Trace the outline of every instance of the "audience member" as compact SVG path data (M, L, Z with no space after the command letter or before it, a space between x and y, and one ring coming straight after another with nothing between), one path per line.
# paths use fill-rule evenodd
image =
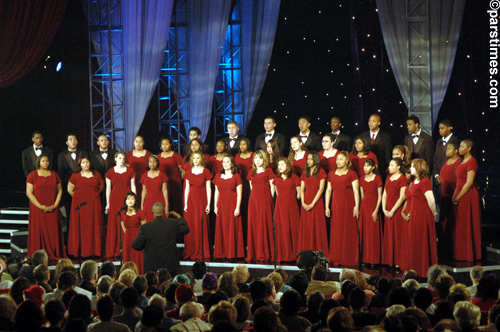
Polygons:
M328 316L327 323L328 328L332 331L339 332L354 332L354 322L349 310L343 307L336 307L330 311Z
M407 279L407 280L403 282L403 287L407 289L410 294L411 297L413 298L416 291L420 288L420 284L414 279Z
M440 275L436 280L436 289L438 293L438 296L434 298L433 302L435 302L439 300L446 300L450 292L450 288L455 284L453 277L447 274L443 275Z
M203 292L202 287L202 281L203 277L207 271L206 263L202 261L198 261L193 264L192 269L193 274L195 280L193 286L193 290L196 297L201 296Z
M113 300L110 296L106 294L99 297L97 301L97 311L100 321L100 322L90 324L88 327L88 332L106 332L110 331L117 332L126 332L130 330L125 324L117 322L113 322Z
M67 320L79 318L83 320L87 327L91 322L91 304L89 299L87 296L80 294L75 294L71 299L69 303Z
M9 296L5 294L0 295L0 331L14 331L14 324L17 306L13 299Z
M275 286L274 285L272 281L268 278L263 278L259 279L266 285L266 295L265 300L275 311L279 311L280 306L279 304L275 302L276 294Z
M136 309L139 303L139 295L136 289L131 286L127 286L120 291L120 302L123 308L123 312L119 315L114 316L113 319L115 322L122 323L128 326L133 331L137 323L141 317L137 314Z
M331 299L325 299L322 303L320 309L320 321L314 324L306 329L307 332L315 332L319 331L319 330L327 327L327 321L329 313L332 309L340 306L339 302L337 300Z
M322 265L318 265L313 268L311 275L311 280L308 285L305 295L309 295L316 291L320 291L324 296L331 296L335 293L340 292L340 286L338 282L331 281L327 281L328 277L328 271Z
M137 275L138 274L131 269L126 269L120 273L118 280L120 282L126 286L132 286L133 282L133 281Z
M471 301L472 297L471 293L467 287L463 284L462 283L458 283L452 286L451 286L449 291L448 300L453 301L451 302L455 303L459 301Z
M472 303L476 305L483 311L488 311L491 306L495 305L498 299L498 293L499 287L498 282L495 276L491 274L483 276L480 280L477 289L476 297L472 299Z
M166 312L167 310L167 312L177 307L176 296L176 290L177 288L180 284L176 282L172 282L165 284L164 292L164 296L167 302Z
M113 283L113 279L108 275L104 275L100 277L97 283L97 295L99 295L108 294L110 288Z
M301 296L297 291L292 289L285 292L281 299L278 315L278 317L283 325L289 330L304 330L312 324L305 318L297 315L300 308Z
M228 298L231 298L238 294L238 289L237 285L235 281L234 274L231 272L225 272L219 277L218 282L218 286L217 290L225 292Z
M457 303L456 302L453 315L460 326L463 332L470 332L479 326L480 322L481 315L481 311L479 307L469 302L465 301L461 301Z
M30 332L39 331L42 326L43 318L43 313L41 309L39 304L34 301L30 300L26 300L19 306L16 312L14 320L15 320L14 326L16 332Z
M164 321L164 312L160 307L154 306L148 306L143 313L141 320L136 326L135 331L142 332L148 332L163 331L156 328L160 327L164 327L166 331L170 331L170 327L165 328L162 323L162 318Z
M387 298L387 307L389 307L395 304L399 304L403 305L407 308L412 307L413 305L412 300L408 291L408 290L400 286L401 287L395 287L390 290L388 295Z
M233 298L232 304L236 308L237 312L237 317L234 326L240 331L250 326L251 325L250 316L250 303L249 298L244 295L240 294Z
M48 266L41 264L40 263L33 271L34 277L37 285L38 285L44 289L46 293L52 292L53 290L49 283L50 278L50 274Z
M440 321L444 319L450 319L454 320L455 319L453 314L454 310L454 303L446 300L447 301L439 301L434 304L435 306L433 318L432 317L431 321L434 325Z
M315 291L307 297L306 303L307 309L298 313L298 315L305 318L312 324L317 323L320 319L320 307L324 299L324 295L319 291Z
M437 332L462 332L460 325L453 319L443 319L437 323L434 327L434 331Z
M203 316L202 306L194 302L189 301L184 304L180 310L179 316L182 322L173 326L170 330L173 331L211 331L212 325L201 320L202 314ZM181 285L179 288L185 286Z
M246 265L241 265L241 264L234 267L232 273L234 274L235 280L236 283L240 293L249 293L250 290L248 284L246 283L250 275L248 268Z
M59 300L51 300L46 303L44 307L45 317L49 321L50 326L42 328L41 331L48 332L60 332L64 318L65 312L65 308L63 303Z
M470 278L472 282L472 286L468 287L468 289L473 297L474 296L475 296L477 292L477 287L481 278L482 278L484 271L483 267L478 265L476 265L471 269L470 274Z
M35 285L27 289L23 290L23 294L24 300L32 300L39 304L38 305L42 306L45 300L45 290L39 286Z
M387 306L387 296L391 288L390 287L389 281L386 277L381 277L377 283L377 289L378 293L371 298L368 305L369 308L375 307L376 308L386 308Z
M432 315L434 314L434 309L432 292L430 289L421 287L421 288L417 289L415 293L413 298L413 302L415 307L420 309L427 313L428 317L432 319Z
M183 284L181 284L176 288L175 293L175 297L177 305L178 306L171 310L166 312L166 316L171 318L178 319L180 318L180 310L185 303L195 300L194 292L193 292L192 288L187 285Z
M269 304L265 301L266 293L266 287L265 283L259 280L254 280L250 285L250 297L252 302L251 305L251 310L252 316L256 311L257 309L263 306L269 306Z
M222 301L227 301L229 300L225 292L219 291L217 291L208 298L205 307L207 312L210 312L212 306L216 305Z
M10 297L16 302L16 305L20 305L23 301L24 300L23 296L23 292L24 290L29 288L30 284L27 278L23 277L18 277L13 283L11 288L9 292Z
M202 282L201 280L202 290L202 294L199 296L197 296L197 302L202 304L205 305L207 301L211 294L213 294L217 291L217 287L218 281L217 276L212 272L207 272L203 277Z
M63 303L66 309L67 311L69 307L69 305L73 297L78 294L74 289L67 289L62 295L61 300Z
M282 295L281 289L283 288L284 284L283 278L282 277L279 273L275 272L271 272L267 277L273 284L276 292L275 302L279 302Z
M254 328L255 332L275 332L280 331L280 324L277 316L275 312L272 308L268 306L264 306L257 309L254 314Z
M418 322L419 330L423 332L428 332L432 327L431 323L429 318L423 310L416 308L407 308L404 313L408 316L412 316L418 319Z
M208 318L208 322L213 325L220 321L229 321L233 325L235 324L237 317L237 311L235 307L231 303L227 301L222 301L217 304L211 307Z
M403 275L402 280L403 283L408 280L411 279L417 280L418 282L418 274L415 270L411 269L409 269L405 271Z
M92 260L86 260L82 265L80 269L80 273L81 275L82 281L79 287L80 287L92 293L92 295L97 295L96 285L98 278L98 267L96 262Z
M437 285L436 281L440 274L441 275L447 274L447 273L445 268L439 265L433 265L428 269L427 278L427 282L430 288L433 292L433 297L434 297L438 296L437 291Z
M158 286L159 282L159 279L157 273L153 271L148 271L145 275L147 282L147 284L148 288L146 293L146 297L150 297L154 294L161 294L161 290Z
M372 325L376 324L377 319L376 315L363 310L366 303L366 295L364 291L358 287L354 287L349 293L348 298L349 306L350 304L352 318L357 329L368 325Z
M108 262L103 262L100 268L101 277L102 276L107 276L111 277L114 282L116 279L116 270L115 265L110 261L106 261Z
M301 300L300 307L305 307L306 305L306 298L307 300L305 293L308 287L309 280L304 272L300 272L295 274L290 278L289 285L290 285L292 289L296 290L300 295L301 296Z
M143 310L147 307L148 303L148 299L145 295L148 287L147 285L147 281L145 277L141 275L138 275L133 281L133 285L132 285L137 291L139 295L139 303L138 308L142 310Z

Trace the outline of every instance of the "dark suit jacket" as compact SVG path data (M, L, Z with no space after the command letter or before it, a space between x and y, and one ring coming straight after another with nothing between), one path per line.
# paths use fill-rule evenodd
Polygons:
M315 151L319 152L319 151L323 150L321 141L322 137L316 133L310 132L308 137L304 145L309 151ZM299 136L300 138L300 134L299 132Z
M156 217L151 222L141 225L139 233L132 244L132 248L136 250L144 250L144 271L156 271L160 268L166 268L171 272L178 271L180 267L177 253L176 240L178 234L184 235L189 233L189 228L185 218L166 218Z
M76 170L75 164L68 149L67 149L62 152L58 154L58 172L60 177L63 184L63 190L66 191L69 180L72 175ZM77 156L76 160L83 155L88 157L88 153L86 151L79 149L76 150Z
M107 161L106 165L105 163L100 152L99 148L95 150L90 152L90 159L94 169L100 173L103 179L105 179L105 175L108 170L115 166L115 162L114 158L116 153L116 150L112 149L108 149L108 154Z
M234 156L239 153L239 145L241 141L244 137L242 135L238 135L238 136L234 144L233 148L230 147L230 141L229 136L223 138L223 141L225 141L227 146L226 152Z
M184 157L190 153L190 143L183 145L181 149L181 153L182 157ZM202 151L206 154L210 154L209 149L210 148L209 145L205 144L204 145L204 151Z
M288 151L286 151L287 146L286 141L285 135L282 134L275 131L273 136L272 138L277 140L281 155L286 156ZM265 137L266 132L262 134L258 135L255 143L254 150L255 151L259 150L257 149L262 149L263 151L267 151Z
M335 148L341 151L346 151L351 152L352 150L352 138L348 135L341 132L340 132L337 137L334 143L334 148Z
M33 145L22 151L22 165L24 173L27 178L30 173L36 169L36 163L37 157L34 150ZM43 146L42 149L42 154L47 155L49 159L49 169L54 169L53 164L53 152L50 148Z
M380 174L385 175L385 172L392 157L392 153L391 136L381 130L380 130L374 142L370 147L371 151L377 156L378 162L378 169L380 170ZM361 134L360 136L363 137L370 143L371 141L370 130Z
M440 137L437 142L434 154L433 163L433 171L434 175L435 175L439 174L442 167L446 161L447 160L446 155L446 148L443 144L442 138ZM453 133L452 136L449 138L448 143L451 142L459 142L459 139Z
M434 144L431 136L425 133L422 129L416 145L414 145L412 137L410 134L404 137L404 144L408 147L411 154L411 158L413 159L417 158L424 159L427 163L432 173L432 165L434 153Z

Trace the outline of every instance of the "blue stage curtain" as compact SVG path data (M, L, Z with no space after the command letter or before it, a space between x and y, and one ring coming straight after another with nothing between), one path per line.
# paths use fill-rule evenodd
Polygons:
M451 0L447 1L429 1L429 11L431 46L430 63L431 67L432 107L432 123L435 124L439 110L444 99L451 75L461 29L465 0ZM401 0L376 0L382 32L390 63L404 101L408 108L410 97L408 93L409 78L407 45L411 42L424 49L423 38L413 38L410 42L405 19L406 15L405 2ZM424 96L425 90L421 93L413 96L417 101Z
M209 129L212 112L212 105L214 96L215 82L221 59L223 47L231 9L231 0L213 0L207 1L193 0L187 2L188 20L188 38L189 72L190 114L183 112L182 116L186 118L190 117L190 127L196 126L201 129L202 135L201 139L204 141ZM186 133L190 129L186 128Z
M243 105L244 115L246 119L245 124L244 133L247 133L247 127L250 122L264 85L269 67L270 60L272 53L280 6L280 0L241 0L242 26L242 36L243 42L242 47L243 69Z
M123 17L124 61L125 106L125 121L126 139L125 146L127 151L134 148L133 141L139 130L157 84L168 36L172 14L174 0L143 1L139 0L128 0L122 2Z

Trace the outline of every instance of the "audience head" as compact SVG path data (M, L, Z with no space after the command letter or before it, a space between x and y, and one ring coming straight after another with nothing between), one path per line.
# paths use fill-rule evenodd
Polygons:
M470 272L470 277L474 284L477 284L482 277L484 272L484 270L482 266L477 265L473 267Z
M488 299L494 299L498 298L498 291L499 287L498 282L496 278L493 274L489 274L487 275L483 275L478 284L476 296L482 298L483 300L484 301Z
M144 294L147 290L148 286L146 278L142 275L139 275L134 278L132 286L136 289L139 295L140 296Z
M259 300L263 300L266 296L267 291L266 290L266 286L264 282L260 280L254 280L254 281L250 283L250 295L253 303L254 302Z
M0 317L6 318L7 319L12 322L14 322L14 318L16 313L17 307L16 303L14 301L9 295L5 294L1 295L0 296Z
M266 299L270 298L273 299L276 297L276 291L273 283L269 278L266 277L259 279L266 284Z
M171 303L176 303L176 297L175 299L176 291L176 290L180 284L176 282L172 282L168 284L165 287L164 291L166 300Z
M23 295L23 291L29 288L30 286L29 280L23 277L18 277L13 283L10 290L9 294L14 301L15 301L17 305L21 304L24 300Z
M170 273L167 268L161 268L163 269L158 269L157 273L158 275L158 282L161 284L172 279L172 277Z
M361 310L365 304L366 302L366 294L363 290L358 287L354 287L354 288L350 290L348 297L348 301L353 311L354 310Z
M139 303L139 295L136 289L135 288L131 286L127 286L120 291L120 302L124 309L134 309Z
M199 304L190 301L185 303L184 304L180 309L179 318L184 322L189 319L194 318L201 318L203 313L202 309Z
M458 283L449 288L451 289L449 291L448 299L455 303L459 301L471 301L472 295L465 285L461 283Z
M137 275L137 273L130 269L125 269L124 271L120 273L120 275L118 279L118 281L122 283L126 286L132 286L133 282L133 281Z
M97 301L97 306L96 304L98 314L100 319L105 322L110 321L111 321L112 317L113 317L114 307L113 299L107 294L100 296Z
M116 269L113 263L109 261L102 263L100 270L101 276L108 276L112 278L113 280L116 276Z
M86 296L81 294L77 294L72 297L69 303L68 312L68 319L81 318L86 322L90 322L91 314L91 304L89 298Z
M39 331L42 326L43 318L43 313L41 308L39 304L32 300L26 300L18 307L15 316L15 321L14 325L16 331L21 332L26 332Z
M332 331L339 332L350 332L354 331L354 323L353 319L349 310L343 307L337 307L332 309L329 314L327 320L327 324L328 328Z
M54 299L47 302L44 307L45 314L45 318L49 321L51 326L58 326L64 320L65 310L64 304L59 300Z
M408 291L408 290L400 286L399 287L395 287L391 289L387 297L387 307L389 307L395 304L399 304L403 305L407 308L411 307L413 304L412 305L412 300Z
M356 286L353 281L352 281L348 279L346 280L344 280L341 285L341 294L342 294L344 299L347 300L349 295L349 293L352 289L356 287Z
M305 273L303 272L298 272L291 277L288 284L302 296L304 296L308 286L308 279Z
M181 305L188 302L193 301L194 297L194 293L192 288L189 286L184 284L180 284L176 289L175 294L176 302L180 305Z
M250 276L250 274L247 266L241 264L234 267L232 273L233 273L235 278L235 282L238 284L247 282L247 281Z
M457 321L453 319L441 319L434 327L434 331L437 332L462 332L461 328Z
M108 275L104 275L100 277L97 284L97 288L98 292L102 294L106 294L109 293L110 288L113 283L113 279Z
M429 268L427 275L427 282L432 288L436 290L437 284L437 279L439 275L447 274L446 269L443 267L439 265L434 265Z
M387 308L386 317L390 317L389 316L393 317L397 317L399 314L404 313L406 309L403 305L396 304Z
M32 266L37 266L41 264L48 265L48 255L46 251L42 249L34 252L32 256Z
M481 313L480 308L470 302L466 301L460 301L455 304L454 312L453 314L455 319L459 324L463 331L470 331L477 327L480 323Z
M342 284L344 280L350 280L353 282L355 282L355 275L354 270L346 268L343 268L340 273L339 278L339 282Z
M34 270L33 271L34 277L37 284L43 283L47 283L49 281L50 277L50 273L48 267L45 265L41 264L37 266L36 266Z
M281 275L282 274L280 274L276 272L271 272L267 277L267 279L271 280L274 285L276 293L277 293L281 290L285 283Z
M449 294L450 290L450 289L455 283L453 277L447 274L445 275L440 275L436 280L436 289L438 292L439 297L443 299L446 299Z
M158 276L154 271L150 271L145 274L145 275L147 282L148 287L155 286L159 285L158 284Z
M425 311L432 304L433 300L433 294L431 290L427 288L423 287L419 287L421 288L417 289L414 295L413 300L414 304L416 307Z
M70 288L65 291L64 292L61 298L61 300L63 303L66 309L70 308L69 307L70 302L75 295L77 295L76 291L75 290Z
M235 324L237 317L237 311L235 307L231 303L227 301L222 301L217 304L211 307L208 318L208 322L213 325L220 321L228 321L232 324Z
M296 316L301 306L301 297L299 293L295 290L294 289L290 289L283 293L283 294L280 301L280 307L279 312L282 313L287 316Z
M405 312L406 315L411 316L412 316L418 319L418 327L419 325L421 331L424 332L428 332L431 328L432 326L430 321L428 317L424 311L420 309L416 308L407 308Z
M45 290L41 287L37 285L36 285L24 290L23 291L23 296L25 300L29 299L33 300L41 306L44 303L45 299Z
M153 294L149 300L148 302L148 306L156 306L160 308L165 312L166 304L166 299L164 298L159 294Z
M80 274L83 281L96 282L98 278L98 266L96 262L92 260L86 260L82 265L80 269Z
M115 304L118 305L120 304L120 293L126 286L122 283L118 281L114 283L111 286L109 290L109 294L112 298Z
M238 292L239 291L234 278L234 274L231 272L224 272L220 277L218 280L218 291L222 291L226 293L227 297L230 298L234 297Z
M408 279L403 283L403 287L407 289L410 294L411 297L413 298L415 294L416 291L420 288L420 284L414 279Z
M202 261L198 261L194 263L192 267L192 271L195 278L195 279L199 280L203 278L204 275L207 271L206 263Z
M379 280L377 283L377 289L380 295L387 296L391 288L388 278L383 277L379 279Z
M271 307L267 306L259 307L255 312L253 316L254 324L254 328L256 332L273 332L278 330L278 318L275 312Z
M204 290L211 291L215 291L217 288L218 283L218 279L215 273L211 272L207 272L203 277L202 282L202 289Z
M237 312L237 317L236 321L239 323L243 323L244 322L250 318L250 302L247 296L240 294L233 298L233 302L232 303L235 308L236 308Z
M320 265L316 265L312 270L311 279L317 281L326 281L328 277L328 272L325 267L324 267Z
M173 281L176 282L180 283L178 284L182 284L186 285L191 286L191 281L187 275L183 274L179 274L176 276L175 277Z
M141 319L141 321L142 325L147 328L153 328L161 326L164 315L164 312L160 307L152 305L150 305L144 309Z
M321 305L324 300L325 299L323 294L319 291L315 291L307 297L306 304L309 309L319 309Z
M408 280L411 279L418 280L418 274L415 270L411 269L409 269L404 272L402 280L403 283Z
M442 301L437 301L435 304L434 315L434 319L435 321L439 321L443 319L450 319L454 320L455 319L453 314L454 310L454 306L455 306L453 302L446 300L440 300Z
M329 313L333 308L340 307L340 305L338 301L334 299L328 298L322 302L322 303L320 307L320 319L321 321L323 326L326 326L327 320Z
M222 301L228 301L228 298L225 292L221 291L217 291L209 296L206 302L205 307L207 312L210 312L211 307L221 302Z

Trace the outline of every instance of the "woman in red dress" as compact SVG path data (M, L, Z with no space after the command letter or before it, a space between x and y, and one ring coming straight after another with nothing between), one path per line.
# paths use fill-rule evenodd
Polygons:
M417 159L412 160L410 171L415 178L407 190L411 198L410 203L410 210L409 222L410 226L409 253L409 268L413 269L417 272L419 276L425 276L430 266L438 263L437 256L437 240L434 220L437 215L431 180L429 178L429 168L424 159Z
M398 270L401 266L408 267L408 241L406 229L408 225L402 215L402 205L405 200L405 193L407 185L407 180L405 176L401 171L404 166L401 158L393 158L390 162L388 167L390 176L387 177L384 192L382 198L382 207L385 218L384 238L382 252L382 264L387 265Z
M453 141L446 144L446 154L447 160L442 167L439 173L441 180L441 196L440 203L439 224L437 228L438 244L438 252L440 257L452 258L453 243L452 236L455 225L454 205L452 199L456 186L456 181L455 172L461 161L458 151L459 151L459 142Z
M292 166L294 174L296 174L300 178L306 166L307 154L307 148L303 146L303 143L299 136L293 136L290 140L290 145L291 147L288 159L289 162Z
M180 173L182 162L182 156L178 153L171 150L173 142L172 137L161 138L160 145L162 152L158 157L160 164L160 171L166 174L169 180L168 183L168 187L169 209L175 211L182 215L183 209L182 181Z
M141 208L146 217L147 222L155 218L152 211L154 203L159 202L164 206L165 216L169 215L168 184L169 180L165 173L161 172L158 168L159 164L159 158L155 155L151 155L148 159L149 171L142 176L140 182L142 186Z
M359 262L358 247L358 241L357 220L359 217L359 181L356 172L350 169L351 165L348 156L347 151L339 151L337 158L337 170L331 171L328 175L328 182L325 197L326 203L325 213L327 217L331 217L330 249L329 256L330 261L336 265L355 265Z
M191 152L190 162L191 166L186 172L185 177L184 206L184 216L189 226L190 231L184 238L184 258L196 261L201 260L203 255L205 259L210 259L209 229L208 228L208 215L210 211L211 191L211 180L212 176L209 170L205 166L205 158L201 151ZM202 227L203 229L203 238L202 235Z
M71 208L70 225L68 237L68 254L73 256L78 257L79 241L79 234L81 241L81 257L101 256L101 238L102 208L100 194L104 186L104 182L100 174L93 170L90 159L85 156L79 158L77 163L78 167L77 171L71 177L68 184L68 193L73 197ZM81 205L85 200L87 203L80 207L81 218L79 219L78 212L74 209Z
M362 177L364 173L363 170L364 161L368 159L372 159L375 163L378 168L378 161L376 155L372 152L368 150L370 146L366 139L359 136L355 138L353 149L349 156L350 161L352 165L352 169L357 173L358 177Z
M214 176L217 174L221 173L221 172L223 168L222 163L223 159L227 154L226 152L227 146L224 140L219 140L216 145L216 151L217 153L210 157L208 163L209 161L209 168Z
M246 262L256 261L260 263L267 262L273 257L272 252L274 247L273 236L272 198L274 195L275 188L272 182L274 178L274 173L268 166L268 156L265 151L259 150L254 153L252 169L248 175L251 191L249 199L248 212L248 228L247 253Z
M295 260L298 249L298 229L300 225L300 219L299 208L297 202L300 198L300 187L301 183L299 177L292 172L292 167L287 159L283 157L278 160L278 169L274 184L276 187L276 192L275 221L276 243L277 253L276 262L291 262Z
M107 171L106 176L106 196L107 204L105 209L108 213L108 218L106 238L106 252L105 256L109 258L120 256L120 228L118 219L126 193L131 191L136 192L135 179L136 175L132 168L126 166L126 156L124 152L118 151L115 155L115 166Z
M400 171L406 177L409 182L411 178L410 170L411 162L411 154L407 146L405 145L398 145L393 148L392 153L392 158L400 158L402 161L403 165ZM386 175L390 177L390 173L388 168L386 171Z
M300 195L301 201L300 228L298 238L298 247L297 252L304 250L308 250L328 252L328 242L326 222L324 211L325 206L323 196L325 185L326 174L323 168L321 168L321 162L319 154L315 151L308 152L306 167L301 177L301 191Z
M271 139L266 145L267 152L269 157L269 167L273 170L271 171L276 172L277 168L277 162L278 160L281 156L281 151L280 151L278 143L276 139Z
M137 197L142 197L142 186L140 183L141 176L148 171L148 157L153 153L144 149L145 142L143 136L137 135L134 141L134 150L127 153L126 158L128 164L134 171L136 176L135 180ZM119 200L122 201L123 197Z
M364 171L365 175L360 180L361 205L360 214L360 242L362 262L378 266L381 262L381 245L382 223L381 216L379 212L382 199L382 193L383 185L381 177L377 172L375 162L371 158L364 161Z
M187 172L192 166L190 160L191 155L195 152L200 152L203 154L205 163L205 167L209 169L210 165L209 166L210 155L204 153L204 145L200 138L194 138L190 143L190 153L184 157L183 161L183 165L181 167L183 179L186 171Z
M121 225L123 232L123 263L130 261L134 262L138 268L139 274L144 275L144 252L132 249L132 243L138 235L141 225L146 223L146 217L142 210L138 210L138 204L139 202L134 192L128 192L125 197L123 209L121 217Z
M215 186L214 211L216 215L215 237L214 248L214 259L228 259L232 262L237 258L241 258L245 257L242 225L240 211L242 195L242 180L234 161L234 157L228 153L222 160L223 172L216 174L213 182Z
M481 260L481 221L480 200L478 191L478 187L475 181L478 168L476 159L472 156L471 151L474 145L472 140L466 139L460 143L459 153L464 158L456 170L456 188L452 200L456 207L455 213L456 219L455 229L453 233L454 245L454 260L471 262Z
M56 261L65 256L64 243L59 206L62 195L62 190L61 181L57 173L49 169L49 156L42 154L37 158L36 165L37 169L28 175L26 186L26 194L30 201L28 240L28 256L30 256L36 251L40 249L46 250L50 261Z
M240 152L236 155L235 159L235 163L238 167L242 179L243 189L242 193L241 212L242 221L243 229L243 235L246 247L247 234L248 216L248 204L250 193L250 185L247 177L252 167L253 160L254 154L251 150L251 141L247 138L243 138L240 142L239 146Z
M319 152L320 157L321 161L321 166L327 175L331 171L333 171L337 169L336 161L337 155L339 151L334 146L335 138L332 133L328 133L323 136L322 141L323 150Z

